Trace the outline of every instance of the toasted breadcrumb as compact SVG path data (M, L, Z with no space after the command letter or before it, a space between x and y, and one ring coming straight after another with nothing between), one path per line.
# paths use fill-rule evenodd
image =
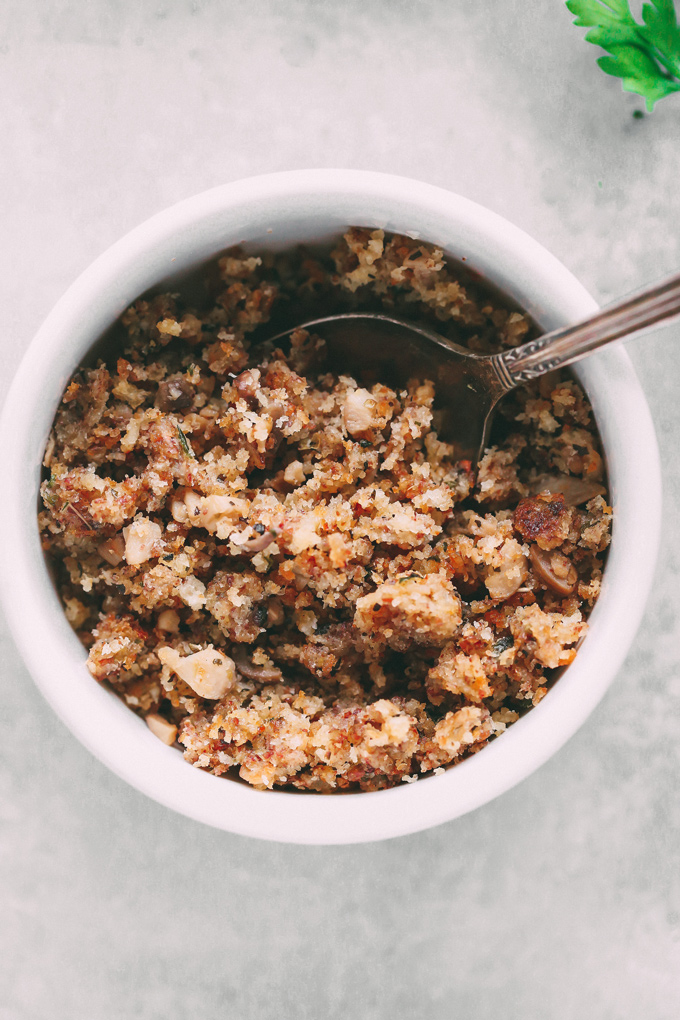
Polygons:
M91 675L119 695L166 745L178 742L188 763L219 775L236 775L259 789L291 787L314 792L367 791L412 782L477 752L544 696L587 632L586 617L599 592L611 521L601 452L589 403L573 378L554 373L509 395L497 415L498 428L476 474L437 433L436 387L425 378L395 386L331 369L322 337L297 329L283 349L250 345L249 333L280 315L299 322L342 310L374 308L424 320L477 351L493 351L522 342L532 327L526 316L487 293L428 244L376 230L351 228L331 254L290 253L259 258L234 249L207 273L209 297L197 307L175 293L139 299L120 319L118 357L78 371L65 391L46 450L40 528L68 619L86 646Z

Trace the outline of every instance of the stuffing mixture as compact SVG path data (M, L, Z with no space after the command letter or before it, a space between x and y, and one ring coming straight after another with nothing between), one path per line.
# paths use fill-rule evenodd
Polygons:
M508 396L497 415L494 435L476 474L438 434L435 387L426 379L403 380L401 387L330 370L323 338L298 329L281 347L263 342L281 327L343 309L378 308L432 324L479 351L522 343L531 323L444 259L441 251L408 238L354 227L331 253L294 252L260 258L232 250L206 271L198 298L165 293L136 301L119 322L115 355L76 372L63 396L46 452L40 521L43 543L68 619L87 649L90 674L141 716L157 739L180 748L188 762L211 772L239 777L258 788L284 787L323 792L381 789L449 766L476 752L542 699L587 632L587 614L598 596L612 512L606 501L603 461L589 403L573 378L555 373Z

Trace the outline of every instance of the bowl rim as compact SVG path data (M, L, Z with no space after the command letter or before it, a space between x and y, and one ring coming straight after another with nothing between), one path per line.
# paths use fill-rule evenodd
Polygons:
M41 459L47 432L33 425L61 393L65 364L71 373L85 351L78 349L74 361L66 357L69 340L83 329L93 342L116 317L110 313L148 288L138 282L159 280L172 269L173 251L190 251L195 262L219 249L204 242L208 223L227 215L246 237L253 218L262 224L276 216L316 218L335 209L339 228L357 221L407 232L406 208L410 208L420 236L436 243L443 222L466 250L476 250L475 268L491 267L494 281L505 289L546 296L523 303L546 329L583 317L598 306L577 279L537 241L499 215L453 192L412 179L367 171L323 169L264 174L212 188L163 210L122 237L84 271L55 305L24 354L9 391L0 420L0 441L6 453L4 500L0 501L0 597L12 636L36 684L63 722L96 757L139 791L189 817L238 834L285 842L323 844L366 842L415 832L455 818L486 803L528 776L572 736L601 699L623 661L640 622L654 575L661 526L661 474L656 438L647 403L626 352L620 347L597 354L576 369L593 402L608 458L613 444L630 452L614 464L616 520L602 594L590 618L591 629L574 663L541 703L481 752L444 773L380 792L323 796L257 790L190 768L176 750L162 745L127 707L91 680L84 667L84 652L70 628L48 578L34 521L37 496L36 450ZM606 397L608 409L619 406L611 422L602 416ZM398 209L401 227L388 226L393 209ZM353 208L376 222L348 218Z

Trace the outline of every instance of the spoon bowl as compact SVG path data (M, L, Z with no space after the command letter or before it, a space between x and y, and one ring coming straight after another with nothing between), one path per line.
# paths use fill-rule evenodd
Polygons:
M457 458L477 463L486 442L494 408L506 390L499 378L493 357L478 355L429 329L376 313L347 313L305 322L300 328L319 335L327 344L327 367L341 374L352 374L362 385L369 386L378 381L402 390L411 378L428 379L435 383L438 417L438 434L443 441L454 443ZM285 340L295 330L291 329L272 338L270 344Z

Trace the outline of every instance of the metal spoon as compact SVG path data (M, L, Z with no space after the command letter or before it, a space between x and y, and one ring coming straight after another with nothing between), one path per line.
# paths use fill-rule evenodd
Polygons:
M306 322L295 328L317 333L327 342L331 368L337 371L358 374L362 381L378 380L402 387L409 378L431 379L435 384L440 415L437 424L439 437L455 443L457 455L476 466L486 446L493 412L501 398L515 387L550 371L577 361L605 345L625 337L639 334L680 315L680 273L611 305L579 323L552 331L522 345L491 355L481 355L470 351L427 328L375 313L348 313ZM271 339L277 341L291 335L293 328Z

